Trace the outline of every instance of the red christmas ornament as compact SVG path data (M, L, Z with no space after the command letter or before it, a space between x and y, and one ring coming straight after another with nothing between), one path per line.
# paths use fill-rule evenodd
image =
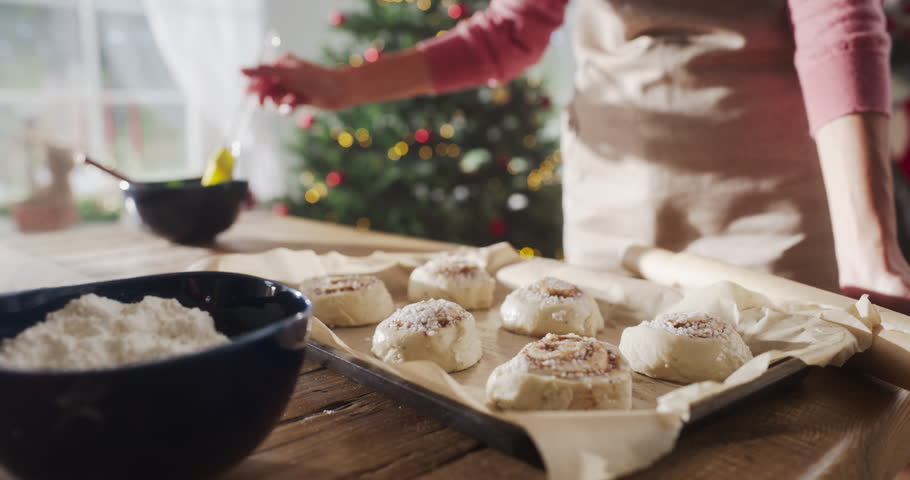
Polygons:
M328 186L335 187L343 183L344 179L344 175L343 171L337 170L339 171L333 171L329 172L326 176L326 183Z
M463 17L466 11L464 6L459 4L454 4L449 6L447 12L448 16L453 19L458 19Z
M545 109L549 109L551 106L551 101L550 97L546 96L542 96L540 99L539 104L541 108Z
M493 236L499 238L503 237L507 231L507 226L505 221L501 218L494 218L489 222L488 227L489 233Z
M364 59L368 62L376 62L380 57L380 53L381 53L379 49L375 47L371 47L366 49L363 55Z
M337 27L343 24L346 19L345 15L341 12L336 10L331 12L328 19L330 25Z
M296 124L299 129L303 130L309 130L313 125L315 121L315 117L311 114L305 112L300 114L297 118Z
M414 140L420 143L426 143L430 138L430 132L426 129L422 128L417 130L414 134Z
M289 207L284 203L276 203L271 210L273 214L280 216L287 216L289 212Z

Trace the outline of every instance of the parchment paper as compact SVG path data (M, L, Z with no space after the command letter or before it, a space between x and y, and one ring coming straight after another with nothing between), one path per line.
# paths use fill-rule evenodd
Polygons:
M482 262L499 280L494 309L473 311L480 331L485 354L479 364L465 371L448 374L431 362L411 362L392 366L376 360L369 352L374 326L330 329L316 320L311 337L478 410L518 424L528 432L542 456L551 479L591 479L610 478L644 468L672 450L691 402L759 376L778 357L795 356L812 365L838 364L867 345L878 320L871 305L831 308L794 300L779 303L727 281L685 291L678 288L613 273L593 272L552 260L519 261L513 249L504 243L481 249L459 250ZM529 283L547 274L573 282L597 298L608 325L597 337L618 345L622 329L666 311L701 310L733 320L757 356L722 383L706 382L685 386L633 374L633 411L530 412L503 412L489 409L483 402L483 388L490 371L513 356L522 346L535 339L501 330L498 305L511 288ZM330 273L372 273L384 280L398 306L406 304L406 287L410 270L431 256L427 254L388 254L380 251L366 257L348 257L334 252L320 256L308 251L295 252L281 249L254 255L229 255L214 257L190 268L248 273L295 285L305 278ZM862 342L850 330L866 334Z

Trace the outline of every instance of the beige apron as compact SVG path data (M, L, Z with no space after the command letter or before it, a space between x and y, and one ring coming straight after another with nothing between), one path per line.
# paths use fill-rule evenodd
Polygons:
M794 49L785 0L578 0L575 32L576 68L574 97L567 112L562 142L566 257L570 263L602 267L614 265L625 247L631 244L653 245L677 251L689 251L829 289L837 288L837 274L828 209L815 147L809 135L803 101L793 63Z

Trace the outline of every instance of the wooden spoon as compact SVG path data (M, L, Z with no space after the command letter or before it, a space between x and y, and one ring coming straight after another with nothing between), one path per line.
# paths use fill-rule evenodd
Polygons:
M93 160L84 153L79 153L74 156L77 163L82 163L90 165L101 170L109 175L127 183L141 186L142 182L136 182L125 175L117 171L104 166Z

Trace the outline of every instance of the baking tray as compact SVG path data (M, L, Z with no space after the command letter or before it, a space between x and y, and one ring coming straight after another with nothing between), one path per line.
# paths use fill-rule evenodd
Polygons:
M489 446L537 467L544 467L541 458L531 439L521 427L477 410L436 393L385 370L378 368L347 353L315 340L310 340L307 347L307 358L314 360L326 367L388 396L459 431L476 438ZM690 410L690 418L685 423L682 434L696 426L748 399L799 380L807 373L809 366L800 360L788 357L773 363L765 373L753 380L693 403Z

